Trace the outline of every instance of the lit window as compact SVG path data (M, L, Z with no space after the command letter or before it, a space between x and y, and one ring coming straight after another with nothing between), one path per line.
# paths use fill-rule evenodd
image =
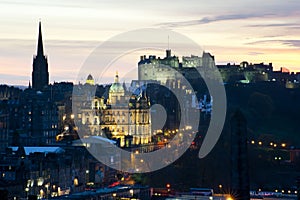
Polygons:
M78 186L78 178L76 176L74 179L74 186Z

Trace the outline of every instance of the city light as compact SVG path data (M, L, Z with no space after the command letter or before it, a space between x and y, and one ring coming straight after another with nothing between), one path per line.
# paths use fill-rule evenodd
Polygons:
M43 189L40 189L40 196L43 197L44 197L44 193Z
M130 189L129 192L131 195L132 197L134 193L133 189Z
M73 186L78 186L79 182L78 183L78 178L74 178L73 184L75 185Z
M102 190L111 199L149 199L152 197L146 198L142 197L142 193L161 196L180 196L181 192L190 196L196 194L192 191L192 187L199 187L197 180L200 178L195 175L201 176L204 188L196 188L198 191L205 190L211 195L205 199L216 199L220 196L221 199L231 200L240 195L240 189L234 189L231 196L226 190L228 186L226 183L228 177L231 182L241 186L245 183L252 186L259 185L256 191L250 191L251 196L264 196L275 195L280 196L282 192L286 194L281 196L290 196L295 197L297 193L295 185L297 180L282 181L284 176L276 178L269 177L265 178L264 173L268 174L268 169L265 164L266 163L273 167L274 174L287 174L287 178L291 176L289 171L295 164L299 156L298 154L300 150L297 141L292 141L289 131L281 132L282 123L278 126L274 123L279 122L281 113L268 111L268 113L272 113L267 123L270 133L261 133L260 131L266 129L265 125L259 126L265 122L257 123L257 119L252 117L252 110L245 111L249 102L249 108L253 109L254 113L260 113L261 106L265 112L265 108L272 108L272 101L268 101L268 97L274 100L274 105L279 105L282 99L274 99L274 97L280 96L276 93L275 95L268 91L265 99L264 94L254 95L255 99L251 99L252 95L245 95L239 96L234 93L237 98L242 98L243 102L242 109L247 115L238 119L233 119L239 122L245 118L248 123L232 123L232 132L238 132L243 134L239 134L235 140L235 134L231 134L231 137L221 137L222 144L227 144L216 147L217 153L210 158L204 161L208 163L201 169L202 163L188 156L194 156L198 154L199 159L201 156L201 152L206 145L200 145L211 138L205 135L206 126L210 126L209 121L212 113L204 114L208 109L212 110L212 104L208 107L200 99L202 95L206 96L209 95L211 103L213 98L220 99L225 102L223 98L217 98L217 95L212 94L201 94L201 90L197 91L193 97L196 101L191 101L192 98L186 97L186 94L193 94L193 90L188 89L182 82L179 87L172 85L178 89L185 89L181 95L185 97L184 102L189 106L188 109L179 106L171 99L169 94L165 94L159 95L151 87L148 91L148 85L141 89L139 81L146 81L139 78L131 82L138 85L140 91L136 92L140 94L134 95L130 94L135 86L130 86L130 89L124 87L131 84L124 81L124 86L119 81L119 77L117 73L115 81L112 85L107 84L97 83L90 80L89 84L99 87L96 94L83 99L93 102L80 102L72 101L77 95L71 96L71 89L65 86L69 83L49 83L49 75L48 71L47 56L38 51L38 55L34 56L35 61L37 57L47 64L46 76L39 74L35 68L40 66L33 63L33 73L36 77L41 76L46 82L37 87L35 83L32 88L29 87L20 93L21 98L17 106L11 104L6 114L6 109L0 109L1 118L3 113L8 116L14 116L8 121L17 122L10 124L11 128L4 129L4 120L0 122L0 133L4 132L8 134L9 140L13 140L12 147L6 140L2 143L2 136L0 139L0 145L6 145L1 152L3 156L0 175L4 183L19 183L14 188L21 188L22 197L20 199L30 199L29 196L34 196L40 199L47 199L51 197L63 195L67 197L70 193L70 198L78 194L83 196L87 194L94 198L93 195L102 195ZM276 73L280 71L273 71L273 67L271 63L268 65L243 62L240 64L233 64L234 76L230 76L232 65L220 66L220 72L222 75L224 85L230 83L229 88L234 87L238 88L250 87L244 83L252 83L252 80L239 80L237 83L235 79L231 84L230 79L234 79L237 77L247 78L252 76L254 85L257 81L269 84L271 80L282 82L280 87L287 88L287 84L291 84L295 83L295 89L300 87L299 81L300 77L296 77L294 73L292 79L299 79L291 81L290 75L293 73ZM172 166L171 171L172 177L167 176L163 170L162 175L158 174L154 176L146 177L147 175L136 176L133 172L144 172L144 170L152 167L152 163L147 158L146 153L153 151L159 150L158 152L162 152L165 150L173 156L180 156L178 149L184 146L186 138L195 138L188 143L192 145L189 150ZM184 72L187 77L194 77L193 70L188 69L194 66L192 62L188 64L189 68L185 68L184 63L181 63L180 55L171 55L171 50L169 50L170 56L166 58L167 63L158 63L163 60L160 56L156 59L143 60L138 63L138 70L143 69L145 73L138 73L144 75L153 74L153 80L158 81L155 73L150 73L151 68L155 67L153 63L158 65L162 64L167 65L179 60L176 66L176 70L180 72ZM168 116L165 125L153 128L150 122L155 120L149 119L149 109L152 103L166 102L166 110L172 112L167 112ZM108 166L103 162L99 162L92 157L83 146L88 147L87 150L96 149L109 155L105 160L111 161L112 166ZM195 67L201 67L205 68L206 63L211 63L214 67L214 57L208 53L203 53L203 61L201 56L184 57L191 60L200 61L202 66L198 65ZM189 120L196 121L192 114L194 111L194 107L198 109L196 114L198 115L198 110L201 110L201 119L203 118L205 123L194 130ZM126 150L126 158L130 157L130 161L122 160L123 152L119 153L111 150L117 146L120 150ZM164 163L171 164L168 159L164 159L165 155L161 154L157 155L159 159L157 164ZM249 169L256 174L249 178L242 175ZM281 98L286 99L294 100L288 96L290 92L286 92ZM126 95L119 95L121 90L125 94L129 93L130 102L128 103ZM171 86L173 80L169 69L166 73L171 76L168 78ZM121 109L123 105L127 109L128 104L130 107L128 114ZM154 185L158 185L160 188L151 188L147 186L148 182ZM182 177L190 178L187 183L196 183L194 184L185 185L186 180L183 181ZM84 108L78 109L80 113L77 113L75 108L80 107L81 103L85 105ZM233 90L229 89L225 94L231 95L232 91L236 92L239 89ZM129 170L124 172L120 168L129 165ZM252 148L247 148L246 145L241 145L240 141L244 141ZM34 100L40 98L34 94L36 93L41 96L41 103ZM240 167L240 163L248 163L249 160L249 166ZM297 113L288 117L288 119L295 119ZM210 22L215 19L219 20L219 17L211 16ZM70 83L70 88L76 87L77 83ZM77 98L85 97L83 90ZM217 123L227 128L227 121L223 123ZM92 141L100 138L102 143L95 141L89 142L90 137ZM31 95L28 91L32 91L32 97L29 98L21 97ZM286 123L292 126L290 129L282 129L283 130L294 130L294 127L290 123ZM274 191L273 186L277 194L273 192L268 192L266 188L271 188L270 190ZM86 85L79 82L82 91ZM180 118L186 123L178 125ZM220 193L213 195L213 188ZM188 113L187 117L180 117L183 113ZM198 170L198 165L201 168L198 174L193 173ZM180 138L174 137L174 142L172 137L178 133ZM290 109L294 105L284 107L284 109ZM222 151L223 146L228 147L228 150ZM207 168L209 168L208 172L213 171L217 174L207 173ZM231 158L226 162L222 162L225 158ZM29 149L25 145L26 144L35 149ZM50 140L57 138L58 143ZM259 76L265 75L256 80L259 71ZM227 102L230 109L232 102ZM147 106L141 110L142 104ZM156 97L158 95L159 99L152 98L152 96ZM222 163L221 167L215 163ZM17 130L16 135L12 130ZM83 131L83 136L78 133ZM39 45L43 45L39 39ZM0 95L4 93L0 89ZM294 90L295 95L299 91ZM167 184L162 188L161 184ZM283 119L284 123L289 120ZM123 103L118 105L122 99ZM54 108L52 109L45 109L48 107ZM16 110L21 109L17 113L14 109ZM247 137L247 130L250 131ZM52 148L59 150L52 151ZM206 188L206 187L215 186L212 188ZM164 75L162 70L160 75ZM280 126L280 131L276 130ZM100 146L105 148L100 150ZM191 172L194 176L189 176ZM146 94L150 93L149 98ZM160 114L159 109L156 113ZM41 38L41 29L39 33ZM253 91L248 89L244 91ZM270 105L264 106L265 103ZM33 132L38 129L37 133ZM187 189L191 186L190 191ZM271 74L266 70L270 70ZM277 83L273 85L277 87ZM163 130L155 130L161 128ZM248 137L253 138L247 140ZM24 160L20 160L21 156ZM5 98L1 95L0 98ZM178 109L181 112L177 113ZM165 148L161 151L160 148ZM230 173L231 172L239 172L237 173ZM142 191L139 187L142 186ZM175 103L175 110L173 107ZM110 109L113 107L117 109ZM20 197L13 197L16 199ZM119 89L123 87L123 90ZM282 89L276 91L282 91ZM126 100L125 104L123 100ZM230 152L229 148L232 148Z

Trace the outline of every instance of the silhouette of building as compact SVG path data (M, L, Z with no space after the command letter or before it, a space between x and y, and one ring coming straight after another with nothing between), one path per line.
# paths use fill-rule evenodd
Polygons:
M47 145L55 143L55 136L58 131L58 109L56 104L52 101L51 96L48 92L43 92L30 89L24 91L19 104L19 113L21 125L21 129L19 130L20 136L20 141L22 145L26 145L30 146L35 145Z
M9 140L9 115L1 112L0 110L0 152L4 151L7 146L8 146Z
M0 99L1 101L4 100L16 99L19 98L22 91L21 89L11 86L4 85L0 85Z
M33 62L32 81L32 88L36 90L43 90L49 84L49 80L48 63L47 58L44 54L43 45L42 35L41 26L41 22L39 22L39 31L38 38L37 51L37 55L33 57Z
M250 188L248 166L248 162L247 139L247 123L245 118L241 111L237 110L231 119L231 192L234 196L234 199L241 200L250 200Z

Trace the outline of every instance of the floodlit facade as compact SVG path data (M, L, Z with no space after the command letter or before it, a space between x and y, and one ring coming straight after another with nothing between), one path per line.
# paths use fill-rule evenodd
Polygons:
M89 135L102 135L106 134L110 139L116 139L121 147L129 147L132 145L141 145L151 143L151 125L150 102L146 94L146 91L140 90L138 94L128 94L124 87L124 85L120 83L118 74L116 74L114 82L109 89L108 98L100 97L95 97L91 99L91 103L82 109L79 115L81 118L81 123L89 128Z

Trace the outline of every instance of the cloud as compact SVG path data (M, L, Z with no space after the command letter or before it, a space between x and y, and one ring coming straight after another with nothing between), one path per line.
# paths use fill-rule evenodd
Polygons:
M192 26L196 25L207 24L215 22L223 21L238 20L242 20L247 19L261 17L269 15L267 14L233 14L231 15L222 15L211 17L204 17L201 19L197 20L193 20L176 22L169 22L165 23L157 24L159 26L172 28L175 27Z
M288 27L295 28L299 27L298 28L300 27L299 24L293 23L274 23L270 24L257 24L245 26L248 27L260 28L265 27Z
M278 45L278 43L283 45L293 47L300 48L300 40L261 40L259 41L252 42L248 43L245 44L249 45L253 45L266 44L273 44L277 43Z
M300 40L281 40L282 43L286 45L300 48Z
M248 52L248 55L254 56L259 55L263 55L265 53L259 52Z

